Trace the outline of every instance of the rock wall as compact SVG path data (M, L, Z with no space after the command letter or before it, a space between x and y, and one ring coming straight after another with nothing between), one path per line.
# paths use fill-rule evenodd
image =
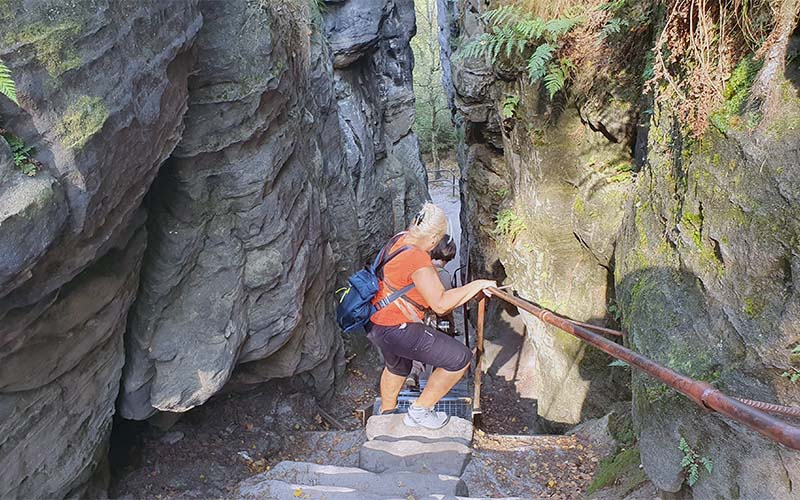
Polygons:
M800 147L800 67L796 61L775 76L769 87L775 107L768 107L757 127L734 122L723 132L712 126L700 140L687 140L676 133L677 124L669 111L670 94L664 89L664 105L656 108L648 143L648 163L631 194L617 248L616 283L632 348L688 376L708 382L730 395L792 406L800 406L800 390L780 373L791 369L791 350L800 342L800 298L798 291L800 224ZM684 479L680 464L683 454L676 445L683 437L699 454L712 459L714 471L691 488L695 498L790 498L796 495L800 477L800 454L780 446L731 421L707 415L687 399L646 377L634 376L634 417L639 428L642 464L655 485L666 491L679 491Z
M465 136L459 156L462 172L462 225L465 229L472 275L488 275L511 282L520 295L569 317L602 325L609 324L607 305L614 295L612 280L615 235L621 223L626 192L631 182L631 174L619 175L621 166L631 167L633 160L627 137L635 127L635 115L627 105L607 110L599 100L586 99L577 103L550 103L537 87L495 71L481 59L461 57L459 50L485 31L479 16L487 7L481 2L464 1L449 5L451 18L441 23L451 27L443 53L455 49L450 70L455 111ZM556 430L590 417L601 416L608 403L626 396L620 373L607 368L608 357L585 347L580 341L523 313L530 348L526 363L528 383L516 389L534 400L544 428ZM512 117L502 117L499 111L508 95L520 98ZM623 100L622 89L608 89L605 99ZM609 132L610 138L599 131L601 126Z
M235 389L292 375L321 396L330 395L343 352L332 312L332 289L383 239L402 226L428 193L414 135L410 131L413 109L409 39L414 29L413 2L386 0L375 18L364 1L329 2L320 13L304 2L86 2L5 2L0 8L0 57L11 69L18 88L20 107L0 96L0 125L34 148L42 169L30 178L15 167L7 143L0 141L0 413L0 498L99 495L104 475L94 473L104 462L115 401L122 417L144 419L159 411L182 412L202 403L222 388Z
M125 5L103 2L83 2L66 9L58 2L22 6L22 2L5 3L0 11L4 28L0 56L12 69L20 97L20 109L3 98L0 107L3 126L35 148L44 168L33 177L24 176L12 163L5 140L0 145L0 298L0 498L56 498L83 494L96 467L104 461L124 358L123 341L127 312L136 294L141 256L145 246L144 213L140 206L162 162L169 156L182 134L182 117L187 105L187 77L195 59L190 48L203 20L192 2L177 10L166 2L148 1Z
M482 1L441 1L449 10L443 56L454 50L450 83L456 120L461 122L464 139L461 148L463 214L472 272L506 278L521 295L575 319L602 323L613 322L606 306L613 303L620 311L629 347L681 373L710 383L732 396L798 406L798 386L782 373L798 369L798 357L790 353L800 342L798 326L798 190L800 75L796 11L778 20L752 88L740 76L731 78L724 95L740 104L720 103L708 129L698 138L678 113L681 102L668 85L656 86L654 95L625 75L642 74L646 52L655 42L657 33L637 32L639 46L623 45L625 65L609 83L598 70L589 77L577 69L570 99L550 99L502 64L494 68L477 59L458 59L458 49L484 31L479 15L488 8ZM634 372L631 381L634 417L645 472L659 489L694 498L788 498L796 496L800 465L798 455L731 421L706 412L661 384ZM531 393L537 400L539 414L552 423L571 423L601 411L610 398L623 396L627 375L604 368L609 359L582 348L572 339L526 318L530 354L522 361L533 374ZM700 472L700 479L689 488L678 445L683 438L695 452L713 462L713 473ZM512 112L500 113L508 96L520 98ZM651 20L655 32L664 20Z
M410 131L415 116L412 74L413 56L409 43L416 30L413 0L351 0L328 3L324 12L325 28L333 56L335 72L335 89L345 150L345 169L350 173L355 191L360 232L360 255L374 255L388 234L393 234L407 227L413 214L428 196L425 170L420 157L417 136Z

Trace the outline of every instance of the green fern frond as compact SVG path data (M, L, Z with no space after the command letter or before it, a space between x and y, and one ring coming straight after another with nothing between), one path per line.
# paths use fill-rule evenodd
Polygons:
M518 7L514 5L506 5L485 12L482 17L488 23L496 25L504 24L513 19L523 17L522 13Z
M560 64L550 64L548 67L548 71L542 80L550 98L552 99L556 93L564 88L567 76L565 69Z
M623 28L628 26L630 24L627 20L619 18L613 18L605 24L602 29L598 37L600 41L604 40L610 36L621 32Z
M0 60L0 94L2 94L18 105L15 83L12 78L10 69Z
M540 18L533 18L524 20L514 25L514 29L519 35L523 39L531 40L541 38L545 31L546 27L546 23Z
M492 40L492 35L485 33L477 38L470 41L466 44L463 47L458 53L457 58L478 58L483 56L487 53L489 44Z
M534 83L542 79L546 73L546 66L552 59L556 47L548 43L544 43L539 45L529 59L527 64L528 74L531 83Z
M579 17L574 17L572 18L555 18L548 21L545 25L545 31L551 35L555 39L567 33L580 24L584 20Z

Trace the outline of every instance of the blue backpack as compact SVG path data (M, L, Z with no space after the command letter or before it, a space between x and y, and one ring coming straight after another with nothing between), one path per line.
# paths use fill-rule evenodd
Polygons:
M386 246L380 251L371 267L367 267L354 273L348 280L348 286L341 288L335 292L339 297L336 313L337 322L344 333L348 333L355 329L365 326L369 321L371 316L380 309L384 308L414 288L414 283L395 291L379 302L377 307L371 303L379 289L379 282L382 275L382 268L395 257L404 251L409 250L411 246L404 246L386 255L393 245L403 233L392 238Z

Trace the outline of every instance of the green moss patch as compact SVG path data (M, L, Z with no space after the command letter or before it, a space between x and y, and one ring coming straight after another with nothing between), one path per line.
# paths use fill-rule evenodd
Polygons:
M81 60L74 48L74 42L81 32L81 25L73 20L68 20L53 24L40 22L25 25L6 34L3 40L6 45L23 44L32 46L37 60L41 63L51 76L56 77L71 69L80 66Z
M741 128L744 124L741 116L752 85L761 66L761 62L747 56L739 63L731 75L723 92L724 102L721 108L708 116L711 122L720 132L725 132L730 128Z
M109 113L102 98L96 97L82 96L76 101L69 105L61 121L57 127L56 131L64 146L70 149L81 149L93 135L101 129L109 115Z
M645 472L638 467L641 463L640 452L638 447L632 447L622 449L614 455L602 459L595 474L593 481L587 490L587 494L592 494L606 487L617 485L621 485L621 490L616 492L622 497L633 490L646 479Z

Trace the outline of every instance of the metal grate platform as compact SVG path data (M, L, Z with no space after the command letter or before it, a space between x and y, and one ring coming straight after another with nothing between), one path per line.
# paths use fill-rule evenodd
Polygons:
M444 397L435 405L435 411L441 411L450 416L454 416L466 419L472 421L472 399L469 395L469 386L466 380L462 380ZM418 398L422 389L424 389L426 380L420 380L420 390L405 390L401 391L398 397L398 413L406 413L412 402ZM380 415L381 401L380 397L377 397L373 406L373 414Z

